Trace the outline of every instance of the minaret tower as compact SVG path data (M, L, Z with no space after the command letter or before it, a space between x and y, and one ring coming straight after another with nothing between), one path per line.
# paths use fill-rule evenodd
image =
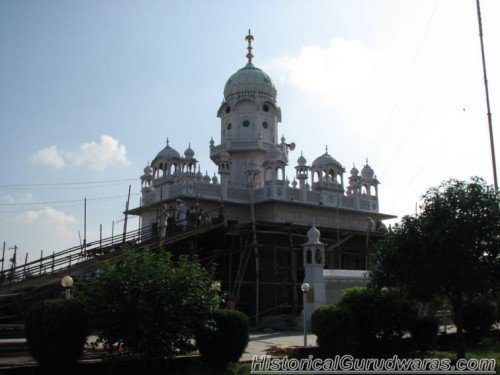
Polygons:
M310 169L307 165L307 161L301 151L301 155L297 160L297 166L295 166L296 172L296 178L299 182L300 200L302 201L306 201L306 193L307 189L306 186L306 182L308 178L309 170Z
M307 303L305 311L306 313L306 321L310 323L310 318L313 312L320 307L326 304L326 292L323 271L325 263L324 244L320 240L320 231L314 226L312 226L307 233L308 240L307 243L303 244L303 261L305 274L303 282L309 284L311 288L308 293Z

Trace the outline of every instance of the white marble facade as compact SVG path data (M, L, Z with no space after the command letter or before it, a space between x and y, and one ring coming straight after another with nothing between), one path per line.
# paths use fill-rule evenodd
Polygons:
M309 165L302 152L295 165L292 182L288 180L286 170L290 163L289 152L295 150L295 144L287 141L280 131L281 111L277 103L277 92L272 80L267 74L253 64L252 45L253 37L249 34L246 38L248 45L247 63L227 80L224 90L224 99L216 113L220 121L220 140L217 144L212 138L209 142L210 157L217 167L217 173L212 176L202 173L194 152L189 145L182 155L171 146L169 141L145 169L142 177L142 205L130 211L143 217L143 226L150 225L155 218L151 211L163 201L173 201L178 198L206 202L224 202L228 215L241 222L250 221L249 210L241 208L242 204L247 205L253 201L257 207L261 205L269 206L270 210L257 210L257 214L267 221L292 222L321 225L318 221L306 221L314 218L311 212L318 211L316 219L332 227L338 224L339 211L344 219L356 226L356 221L366 230L367 217L377 221L392 217L379 213L378 181L372 168L366 163L359 172L354 166L346 178L344 166L330 155L327 149ZM273 215L273 208L279 207L281 214ZM236 204L232 211L231 204Z

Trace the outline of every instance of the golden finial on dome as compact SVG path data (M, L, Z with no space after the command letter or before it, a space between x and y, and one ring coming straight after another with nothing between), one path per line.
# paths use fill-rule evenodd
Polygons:
M251 62L254 56L252 53L252 48L253 50L252 43L252 42L254 39L253 35L251 35L251 31L249 28L248 33L248 34L245 38L245 39L248 43L248 47L247 48L248 52L246 55L247 59L248 57L249 62Z

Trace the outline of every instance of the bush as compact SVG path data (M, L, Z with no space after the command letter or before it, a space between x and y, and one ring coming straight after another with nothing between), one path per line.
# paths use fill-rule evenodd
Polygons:
M207 327L198 329L196 335L197 346L203 360L213 367L219 368L223 367L232 362L238 362L244 351L249 341L249 320L247 316L241 312L230 310L222 309L216 311L212 314L212 318L214 325L213 327Z
M83 300L92 314L92 324L107 349L112 350L122 344L129 350L146 358L155 358L172 357L192 350L191 340L197 325L204 326L213 311L218 308L221 301L218 288L214 287L213 270L209 267L203 267L197 260L182 256L175 262L170 253L155 254L149 251L139 252L126 248L123 261L118 264L112 264L106 267L98 278L93 279L81 293Z
M417 349L421 351L422 353L432 348L432 346L437 337L439 324L438 319L432 316L427 316L423 317L419 317L414 320L410 327L410 331L412 338L413 343Z
M484 299L476 299L467 303L464 308L463 315L464 330L471 335L473 339L479 339L485 336L486 334L491 328L496 319L495 305Z
M349 351L349 333L348 329L349 325L349 318L346 313L346 310L340 307L331 305L325 305L314 311L311 317L311 324L312 332L317 335L317 342L323 352L324 355L331 356L338 354L343 354Z
M352 343L360 347L366 348L375 347L375 343L377 332L377 317L375 316L376 294L374 290L363 287L353 287L346 290L337 305L343 307L347 312L349 318L348 325L349 333Z
M416 313L411 303L398 294L391 291L381 291L370 288L354 287L346 290L339 301L338 306L344 310L347 317L348 333L349 337L348 341L355 346L351 347L363 355L392 351L399 342L404 333L408 331Z
M26 317L25 322L26 337L31 354L37 360L44 371L49 374L58 374L71 373L71 369L76 365L78 360L82 353L87 336L89 332L89 326L87 316L85 312L84 305L74 299L72 300L50 300L38 302L31 308Z

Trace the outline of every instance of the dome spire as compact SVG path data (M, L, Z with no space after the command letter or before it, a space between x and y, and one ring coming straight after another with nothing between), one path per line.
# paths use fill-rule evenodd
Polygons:
M245 38L245 39L248 43L248 47L247 48L248 52L246 55L247 58L250 63L251 61L254 56L252 53L252 48L253 50L252 43L252 42L254 39L253 35L251 35L251 31L249 28L248 33L248 34Z

